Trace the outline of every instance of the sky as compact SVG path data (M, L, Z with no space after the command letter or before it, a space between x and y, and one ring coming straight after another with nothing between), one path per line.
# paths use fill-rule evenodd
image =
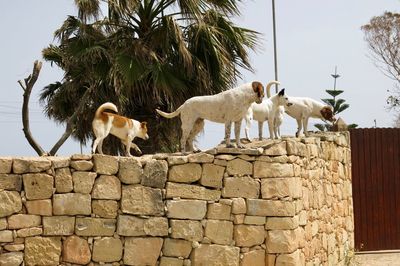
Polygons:
M376 127L392 127L394 114L387 111L386 98L390 95L387 91L393 89L394 82L383 74L373 63L360 27L368 22L374 16L382 15L385 11L400 12L400 0L337 0L333 1L309 0L296 1L278 0L275 3L277 39L278 78L287 95L311 97L317 100L329 97L324 90L334 88L332 75L336 65L340 76L337 81L337 88L345 91L340 95L351 107L339 115L348 123L355 123L363 128ZM3 37L1 42L0 57L2 61L0 68L0 156L32 156L36 155L24 136L22 129L21 109L23 91L17 81L22 80L32 73L33 63L36 59L43 61L43 66L38 80L33 89L30 102L30 123L32 135L45 151L50 150L65 130L65 126L57 124L45 117L38 96L43 87L62 78L63 72L58 68L42 60L41 51L50 44L56 44L52 34L59 28L68 15L78 15L73 0L15 0L2 3L3 12L0 18L0 27ZM250 52L250 57L255 73L243 71L242 78L237 85L255 80L266 83L274 78L273 42L271 0L247 0L240 3L241 16L233 18L237 25L258 31L262 35L258 52ZM199 148L206 149L213 147L224 138L224 125L207 122L204 131L198 138ZM69 155L82 152L79 142L69 139L59 150L58 155ZM281 128L282 135L294 135L297 126L295 120L286 115ZM253 123L250 133L252 137L258 136L257 125ZM317 130L311 125L321 121L310 119L309 130ZM82 147L83 153L90 153L90 147ZM270 136L266 125L264 125L264 136Z

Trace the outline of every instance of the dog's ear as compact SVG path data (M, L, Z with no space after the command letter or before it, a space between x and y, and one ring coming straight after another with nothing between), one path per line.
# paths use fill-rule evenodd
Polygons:
M264 88L261 82L255 81L253 82L252 83L252 87L254 92L257 93L258 97L264 96Z
M140 126L141 126L142 129L147 129L147 122L141 122Z
M280 96L284 96L285 88L284 88L280 90L278 94Z
M326 106L322 108L320 112L324 119L328 120L329 121L333 121L333 110L331 106Z

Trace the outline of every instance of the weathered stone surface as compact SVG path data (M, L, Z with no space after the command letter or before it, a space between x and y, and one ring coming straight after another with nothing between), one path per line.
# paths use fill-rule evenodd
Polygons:
M1 201L0 208L0 217L5 217L18 212L22 209L22 201L19 193L15 191L0 191L0 203Z
M163 238L137 238L129 237L125 239L124 257L123 258L124 263L128 265L156 265L156 263L160 254L163 242Z
M263 199L282 198L288 197L296 199L301 197L302 193L302 185L301 178L266 178L261 181L261 193Z
M250 177L244 176L246 177L228 177L224 179L224 187L222 190L222 196L226 198L233 198L237 197L250 198L258 198L260 193L260 186L259 182Z
M279 254L276 260L276 265L280 265L295 266L299 265L299 262L301 262L300 254L300 250L296 250L295 252L288 254ZM337 264L335 263L331 264L329 265L332 265Z
M102 218L116 218L118 211L119 206L117 201L109 200L92 200L92 213L101 217Z
M23 175L23 179L24 189L26 194L26 198L29 200L48 199L52 197L53 191L54 180L53 177L47 174L43 174L39 173L41 174L25 174Z
M192 250L192 244L190 241L177 239L167 238L165 238L162 250L164 256L179 257L188 258Z
M79 154L73 154L70 159L73 160L92 160L92 154L81 154L77 153Z
M17 229L33 227L42 225L41 224L41 217L37 215L23 214L14 214L16 215L9 216L8 219L8 228L11 229Z
M74 191L75 193L90 194L92 190L95 179L97 175L95 172L94 172L75 171L77 172L73 172L72 177L73 181Z
M212 204L208 204L207 211L207 219L222 220L230 220L231 216L231 206L227 204L217 203L210 203Z
M241 266L265 266L265 250L261 249L259 250L253 250L243 254L243 257L241 261Z
M72 191L73 189L73 184L71 172L69 168L59 168L61 169L56 169L55 182L56 192L59 193L67 193Z
M61 239L58 237L29 237L25 239L25 255L24 259L26 265L60 265L59 261L61 253Z
M233 223L229 221L209 220L207 220L205 229L204 234L204 236L211 240L212 243L224 245L229 245L232 243L233 237Z
M209 163L213 162L214 158L214 156L213 155L201 152L202 153L193 153L188 155L188 159L189 163Z
M191 256L192 265L195 266L207 265L208 266L219 266L224 265L235 266L239 266L239 257L240 249L237 247L225 246L212 244L212 245L205 244L201 244L198 248L194 249Z
M71 161L70 164L71 167L78 171L88 171L92 170L93 166L93 163L91 161L83 160L73 160L75 161Z
M271 144L264 147L264 151L263 153L264 155L275 156L285 155L287 154L286 147L286 142L284 141L283 141L276 143L276 142Z
M12 167L12 163L13 159L10 157L0 157L0 174L7 174L11 173Z
M286 216L295 216L295 203L288 201L267 200L253 199L247 199L247 215L262 216L279 216L277 217Z
M21 229L17 231L17 237L23 238L28 237L37 236L42 234L43 233L43 229L40 227L34 227L30 228L27 228Z
M298 215L293 217L268 217L266 223L265 228L268 230L292 230L296 229L299 225L299 219Z
M221 192L219 190L215 190L207 189L203 187L194 185L185 184L181 184L169 182L167 182L166 190L166 197L169 198L173 198L177 197L189 199L195 199L211 201L219 200L221 196Z
M220 146L218 147L217 148L217 152L221 154L236 154L255 155L261 155L263 152L263 148L252 148L248 149L236 148L228 148Z
M254 164L254 177L257 178L279 177L293 177L294 175L294 168L292 164L272 163L261 161L256 161Z
M294 230L271 230L267 232L266 244L268 253L291 253L295 251L298 247L298 242L300 241L296 238L296 234Z
M6 253L0 254L0 265L5 266L17 266L22 264L24 256L23 252L8 252L10 253Z
M142 186L138 185L131 185L127 186L123 186L122 191L121 208L122 212L130 214L143 215L149 215L160 216L164 214L164 205L161 190Z
M75 223L75 234L81 236L113 236L113 235L116 230L116 221L115 219L93 218L78 218L77 216Z
M235 214L245 214L247 210L246 203L245 199L243 198L233 198L232 201L232 213Z
M21 191L22 185L22 177L21 175L11 174L0 174L0 190L6 190L17 191Z
M23 251L25 247L25 245L23 244L7 244L2 247L7 251L12 252Z
M44 200L40 200L26 201L25 205L27 210L28 214L40 215L45 216L51 216L52 214L52 202L50 199L46 199Z
M244 224L253 225L264 225L266 220L266 217L260 216L250 216L246 215L243 222Z
M194 200L168 200L166 205L167 207L167 217L170 218L182 219L201 220L205 217L207 210L207 205L206 201Z
M75 217L63 216L54 216L50 217L43 217L43 234L47 236L64 236L71 235L74 233L75 225Z
M53 215L91 215L91 197L89 194L71 193L67 193L65 194L55 194L53 197Z
M5 218L0 218L0 230L2 230L6 229L8 224L7 223L7 219Z
M76 236L75 235L73 236L67 237L63 244L62 254L62 258L64 262L82 265L84 265L88 264L91 260L91 253L88 242L84 239Z
M188 162L188 160L187 156L178 156L172 155L167 157L167 161L169 166L175 165L184 164Z
M111 262L118 261L122 259L123 248L121 240L116 238L110 237L106 237L99 239L95 240L93 247L93 253L92 260L98 262Z
M237 176L252 175L253 171L253 164L250 162L246 161L242 159L236 158L236 159L229 161L228 162L226 170L229 176Z
M13 232L10 230L4 230L0 231L0 243L14 242L12 241L14 241Z
M51 161L52 166L51 168L55 169L69 167L70 163L70 159L69 157L65 157L54 156L50 157L47 157L47 159Z
M36 173L45 171L51 168L51 162L47 158L41 157L25 157L23 158L14 158L13 163L13 173L17 174L30 173Z
M213 164L203 164L202 168L202 172L200 180L200 184L207 187L217 188L221 188L222 186L223 175L225 170L225 167Z
M235 225L234 228L234 238L236 245L236 246L243 247L249 247L263 244L265 239L264 228L264 226L248 225Z
M135 216L125 215L119 215L118 218L117 229L117 233L122 236L143 236L147 235L152 236L164 236L168 235L168 219L163 217L159 217L141 218Z
M307 150L307 146L304 144L297 141L292 140L288 139L287 142L287 151L288 155L295 155L302 156L304 157L308 155Z
M197 181L201 178L202 168L200 164L192 163L187 163L189 164L176 165L171 167L169 171L168 177L168 181L183 183L191 183Z
M184 260L179 258L168 257L164 257L164 256L160 258L160 262L159 266L183 266Z
M164 188L167 180L168 170L168 163L164 160L151 160L146 163L144 170L141 182L142 185L157 188Z
M198 221L182 220L170 220L171 232L170 236L173 238L183 239L191 241L201 241L203 237L203 229L201 224L202 223Z
M102 175L95 180L92 192L92 198L95 199L121 200L121 183L119 179L115 176Z
M104 175L115 175L118 171L119 164L118 163L118 158L116 157L111 156L107 155L95 154L91 157L93 158L94 167L94 171L99 174Z
M137 158L133 157L121 157L119 161L119 167L118 176L122 183L127 184L139 184L141 181L143 174L143 170L141 162Z

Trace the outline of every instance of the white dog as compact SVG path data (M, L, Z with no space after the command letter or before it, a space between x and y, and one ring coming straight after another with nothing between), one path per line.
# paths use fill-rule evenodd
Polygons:
M272 81L267 84L266 88L267 94L268 99L264 99L262 103L258 105L252 104L248 110L245 117L246 122L245 133L247 139L250 140L249 134L249 130L251 123L251 119L258 121L259 139L262 140L263 136L263 126L264 122L268 120L269 131L271 139L280 138L280 132L279 128L282 123L283 119L284 109L283 105L290 105L290 103L284 95L284 88L277 94L272 97L270 95L270 89L272 85L277 84L281 84L277 81Z
M131 145L137 152L141 153L141 151L137 145L132 142L135 137L139 137L145 140L147 140L149 137L147 133L147 122L141 122L131 119L112 113L105 111L107 110L111 110L118 113L117 107L112 103L108 102L101 105L96 111L94 119L92 123L93 131L96 138L94 142L92 152L95 153L97 147L100 154L103 154L102 149L103 140L111 133L113 135L119 138L126 147L126 155L131 156L130 151Z
M172 118L180 115L182 131L182 136L180 142L182 151L188 151L199 150L193 146L193 141L195 137L204 127L204 119L219 123L225 123L225 142L227 147L233 147L230 142L231 128L232 123L235 122L235 134L237 147L243 147L240 142L240 132L241 122L247 110L253 102L261 103L264 96L264 89L260 82L254 81L226 91L213 95L192 97L186 101L175 111L171 113L166 113L159 110L156 110L160 115L166 118Z
M318 118L324 121L329 120L327 121L333 122L336 120L333 114L333 110L331 106L327 105L310 98L306 97L289 97L289 101L293 104L289 106L285 105L285 112L290 116L297 120L298 128L296 134L298 138L303 127L304 134L307 138L308 134L308 122L309 118Z

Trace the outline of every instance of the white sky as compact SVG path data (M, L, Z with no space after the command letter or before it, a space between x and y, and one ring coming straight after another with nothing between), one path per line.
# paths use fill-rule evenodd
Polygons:
M315 0L290 1L286 0L276 0L278 59L279 80L289 96L305 96L319 99L328 97L324 90L333 88L333 80L331 76L336 65L341 76L337 82L337 88L346 91L341 95L351 107L339 115L348 123L356 123L361 127L373 127L375 118L379 127L392 127L394 115L386 110L387 90L393 89L393 81L382 74L373 64L368 55L368 51L360 27L365 24L374 16L381 15L385 11L400 12L400 0L337 0L333 1ZM22 91L17 81L26 77L31 73L34 60L42 60L41 50L53 42L53 33L69 15L78 14L72 0L15 0L2 3L2 16L0 16L0 27L2 35L0 54L1 61L0 68L0 156L8 155L19 156L37 155L23 136L21 119ZM266 83L274 78L271 0L251 0L241 4L242 16L234 20L241 26L253 29L263 34L262 50L257 53L251 53L251 60L256 73L243 73L243 79L240 83L258 80ZM55 124L42 115L42 108L38 102L38 94L44 86L61 79L62 71L44 61L41 73L32 93L30 105L31 130L34 137L45 150L49 150L64 132L64 126ZM204 149L212 147L223 139L225 127L221 124L206 123L205 131L198 139L200 147ZM80 152L80 144L69 139L59 151L58 155L68 155ZM296 122L291 118L286 116L281 129L283 135L293 135L296 130ZM254 122L250 134L254 137L258 136L257 127ZM264 136L270 136L266 126L264 126ZM89 147L84 147L84 153L89 153ZM311 119L309 124L320 122ZM315 130L311 124L308 129Z

